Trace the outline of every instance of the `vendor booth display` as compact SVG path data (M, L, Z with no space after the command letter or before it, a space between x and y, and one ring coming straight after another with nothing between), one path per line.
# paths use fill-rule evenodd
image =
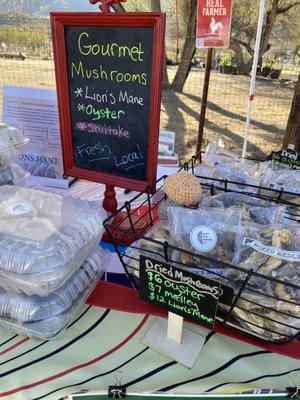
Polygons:
M162 86L165 72L165 14L160 12L110 12L111 6L127 0L89 0L93 4L100 3L101 13L52 11L49 16L52 38L57 100L43 109L56 108L50 119L40 117L40 126L29 127L28 136L35 146L28 150L24 126L17 124L19 130L0 123L0 327L14 331L1 338L0 349L3 382L0 397L50 398L54 400L72 392L89 396L88 391L107 386L113 373L120 374L120 367L128 371L124 385L119 375L114 386L108 386L108 397L130 397L130 387L139 392L167 392L170 396L187 397L192 393L216 392L227 384L234 394L247 389L242 384L270 377L274 378L269 386L281 390L283 381L276 378L298 371L296 361L283 357L283 362L278 367L279 354L300 359L300 250L300 156L287 151L289 162L277 155L263 162L236 157L223 148L210 143L202 156L201 149L207 94L203 94L198 135L197 155L180 170L163 176L158 170L159 152L167 165L178 165L174 148L175 132L165 131L163 141L159 139ZM97 200L87 201L91 193L87 187L92 181L101 186ZM198 382L217 375L228 367L228 375L203 386ZM265 354L262 370L250 366ZM44 179L24 181L30 173ZM17 112L9 104L6 108L17 119ZM41 111L37 108L28 120L33 121ZM298 385L295 392L287 390L288 397L298 394ZM48 183L44 192L35 189ZM208 91L209 74L204 73ZM265 364L270 364L269 371L265 372ZM212 68L208 61L205 72ZM123 191L116 194L115 187Z
M261 163L237 158L223 149L210 145L203 157L203 161L200 165L194 157L186 166L186 170L169 177L165 177L157 182L157 193L153 196L148 193L148 200L139 210L141 217L148 220L148 224L142 233L135 231L134 222L131 226L132 244L125 253L120 250L117 242L115 245L128 276L134 287L140 288L141 284L140 279L141 257L157 261L157 271L164 275L163 280L179 274L175 271L179 268L188 276L184 278L186 282L190 273L197 274L200 283L207 278L221 284L214 330L223 325L241 333L243 337L255 337L259 343L268 342L279 345L297 341L300 328L300 254L299 250L300 238L300 228L299 197L296 190L287 191L274 189L268 180L269 172L275 168L271 162ZM183 295L166 293L172 297L172 302L167 298L162 299L156 294L154 286L148 290L153 290L153 299L159 299L164 303L172 304L177 303L178 309L187 311L187 303ZM107 219L104 224L111 235L115 229L122 231L121 227L112 227ZM178 199L185 197L196 199L191 202L174 202L174 195ZM127 214L124 218L130 221L132 212L130 204L125 207ZM282 174L287 174L289 167L276 165L277 169L281 168ZM292 173L298 180L300 172L293 169ZM234 292L232 298L228 297L230 290ZM189 184L195 180L194 185Z
M29 175L19 166L15 163L20 153L22 148L28 143L28 139L24 137L22 133L19 129L12 127L8 126L6 123L0 122L0 185L11 184L19 184L23 182Z

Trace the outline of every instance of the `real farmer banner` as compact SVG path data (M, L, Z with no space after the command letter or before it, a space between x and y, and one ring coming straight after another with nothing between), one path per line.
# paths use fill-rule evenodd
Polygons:
M196 46L200 48L213 47L228 47L229 45L231 25L232 5L232 0L198 0L197 11L196 43Z

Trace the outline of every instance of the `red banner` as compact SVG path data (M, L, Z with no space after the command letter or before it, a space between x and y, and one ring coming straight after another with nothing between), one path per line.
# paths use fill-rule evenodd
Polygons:
M197 11L196 43L196 46L200 48L213 47L229 47L231 25L232 7L232 0L198 0Z

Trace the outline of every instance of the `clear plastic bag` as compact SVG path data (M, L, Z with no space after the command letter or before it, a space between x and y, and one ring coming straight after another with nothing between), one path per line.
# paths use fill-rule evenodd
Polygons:
M215 260L207 261L201 259L201 267L221 269L220 265L217 261L227 263L231 263L234 253L235 237L241 226L243 212L241 208L233 207L226 210L214 208L202 208L194 210L178 207L170 207L168 210L168 217L172 240L175 245L188 251L208 257ZM199 257L180 252L178 261L189 266L199 266Z
M201 206L206 207L221 208L225 209L234 206L244 207L244 211L243 221L247 223L250 221L266 225L273 223L277 223L283 220L286 214L286 206L273 204L271 202L240 193L230 192L226 192L211 196L208 194L202 198Z
M236 187L241 191L244 190L254 192L258 189L246 187L242 184L260 185L262 176L261 163L236 157L226 150L210 143L207 148L203 156L203 162L205 166L211 168L212 170L209 176L216 179L225 179L239 183ZM195 167L196 174L200 176L202 167L203 166ZM207 175L207 170L206 173L201 175Z
M23 168L16 164L12 164L11 166L6 169L2 170L0 170L0 186L3 185L20 185L30 176L28 172L26 172Z
M55 179L56 178L61 178L61 168L60 164L56 164L51 161L52 157L51 153L51 149L47 148L39 149L38 146L32 145L25 148L22 153L22 157L19 158L19 163L30 175Z
M284 340L288 337L296 336L300 328L300 290L298 285L299 281L299 263L296 263L283 260L281 264L275 265L276 261L275 257L264 258L264 264L256 268L258 273L263 275L252 274L241 296L232 312L235 317L241 326L268 340ZM246 275L239 272L236 276L232 276L236 283L245 279ZM255 253L249 254L254 262ZM258 266L260 263L259 252L257 254ZM266 266L269 261L269 267ZM270 279L271 278L276 278L276 280ZM254 264L251 263L254 269Z
M19 129L7 126L7 124L1 122L0 125L0 170L7 169L11 164L15 162L20 153L23 146L28 143L28 139L24 138L23 134Z
M300 290L298 285L300 277L300 252L298 251L300 242L299 226L289 227L277 224L265 226L250 224L236 235L235 256L232 264L244 269L243 271L232 268L228 277L239 287L243 284L249 272L253 271L241 296L232 312L234 316L242 327L268 340L281 340L288 336L294 336L298 333L300 326Z
M12 290L18 293L23 292L30 295L36 294L42 296L47 295L58 288L80 265L101 239L104 230L102 223L106 216L104 210L95 203L25 188L20 188L6 185L0 187L0 286L8 290Z
M263 297L262 295L254 295L250 293L244 293L244 299L239 299L232 312L241 326L251 331L259 336L269 340L281 340L288 336L294 336L298 334L300 327L300 319L297 317L300 311L300 307L287 302L275 299Z
M290 200L296 197L300 196L300 170L293 170L277 165L273 165L269 163L264 176L263 182L263 186L280 191L289 192L292 194L283 194L280 199L286 200Z
M66 326L71 319L74 313L82 304L94 287L97 281L104 272L107 256L107 252L98 247L87 259L81 266L79 270L58 290L45 297L17 295L8 292L0 291L0 325L13 329L20 333L33 337L48 339L55 335Z
M234 264L246 270L252 269L262 275L268 277L280 279L283 282L299 284L300 276L300 230L299 226L294 226L274 225L263 227L256 225L250 225L236 237ZM272 283L268 280L257 277L252 277L250 283L252 286L265 293L269 290L270 294L276 295L276 283ZM287 300L291 300L299 294L295 293L289 293ZM283 295L288 296L283 290L285 288L279 288ZM239 279L239 275L232 278Z

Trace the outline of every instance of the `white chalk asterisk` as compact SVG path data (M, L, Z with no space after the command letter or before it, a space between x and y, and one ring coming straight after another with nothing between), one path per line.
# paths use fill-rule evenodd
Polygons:
M77 88L75 92L74 92L76 96L76 98L84 96L83 95L83 89L81 88Z
M85 105L81 103L78 103L77 106L77 110L80 111L85 111Z

